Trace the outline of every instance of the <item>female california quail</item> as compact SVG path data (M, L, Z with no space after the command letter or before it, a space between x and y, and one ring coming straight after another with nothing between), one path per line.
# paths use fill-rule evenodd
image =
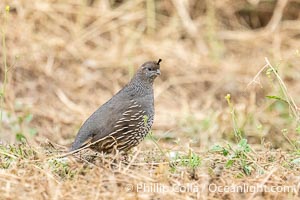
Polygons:
M154 106L153 83L155 79L160 73L160 66L161 58L158 62L152 61L147 62L142 65L129 83L109 100L94 112L85 122L80 129L74 142L71 148L71 152L82 147L87 146L99 152L110 153L116 150L125 152L140 143L150 130L153 123L154 115Z

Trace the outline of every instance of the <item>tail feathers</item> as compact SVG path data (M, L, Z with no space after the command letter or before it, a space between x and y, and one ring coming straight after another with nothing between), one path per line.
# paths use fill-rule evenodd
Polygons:
M75 141L71 147L69 151L70 152L77 150L81 148L83 148L89 144L91 142L92 138L93 137L89 137L88 139L83 142L80 142L76 140Z

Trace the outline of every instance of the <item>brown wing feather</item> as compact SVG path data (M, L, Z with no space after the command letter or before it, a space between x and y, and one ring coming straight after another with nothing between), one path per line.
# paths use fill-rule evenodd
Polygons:
M145 123L145 117L146 113L137 102L132 100L130 105L127 110L123 113L121 118L117 121L113 127L112 131L104 138L96 135L91 142L96 143L96 144L91 147L97 151L110 152L115 148L125 151L133 146L137 145L143 138L145 134L145 127L147 127ZM98 139L99 141L97 144Z

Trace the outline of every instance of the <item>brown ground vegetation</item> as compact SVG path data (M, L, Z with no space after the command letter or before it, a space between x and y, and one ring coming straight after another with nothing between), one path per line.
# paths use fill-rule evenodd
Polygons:
M300 191L286 192L225 192L215 193L208 190L208 185L215 184L221 186L242 184L272 186L299 186L299 131L299 109L291 103L280 86L278 77L268 67L254 80L255 75L269 61L277 71L295 105L299 105L300 48L300 0L265 1L261 0L206 0L201 1L193 0L131 0L48 0L40 1L26 0L10 1L0 1L1 57L1 89L4 85L5 59L8 67L6 89L3 95L0 156L0 199L130 199L234 199L245 198L253 199L296 198ZM161 70L162 74L155 84L156 113L152 136L130 153L127 164L119 160L118 154L114 159L101 155L91 158L95 154L88 152L81 157L55 158L70 146L82 122L96 109L126 84L138 66L147 61L162 58ZM137 192L142 183L168 187L167 192ZM200 192L171 191L170 187L194 185ZM235 136L237 132L248 141L247 145L237 145L240 139ZM229 104L224 97L228 94L231 96ZM9 13L4 12L7 5L11 7ZM218 144L220 148L216 151L211 151ZM26 142L17 141L26 137Z

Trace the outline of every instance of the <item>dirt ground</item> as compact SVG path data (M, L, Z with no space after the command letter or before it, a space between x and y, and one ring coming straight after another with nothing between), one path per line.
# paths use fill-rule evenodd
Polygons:
M299 144L300 124L299 108L300 102L300 0L294 0L145 0L42 0L20 0L16 1L2 0L0 4L1 57L0 84L1 130L0 135L0 199L208 199L299 199L300 175L300 148ZM147 61L162 58L161 75L154 83L155 103L155 119L151 134L137 147L132 150L126 159L121 155L105 155L88 150L75 155L62 157L73 141L81 125L88 116L117 92L128 82L140 65Z

